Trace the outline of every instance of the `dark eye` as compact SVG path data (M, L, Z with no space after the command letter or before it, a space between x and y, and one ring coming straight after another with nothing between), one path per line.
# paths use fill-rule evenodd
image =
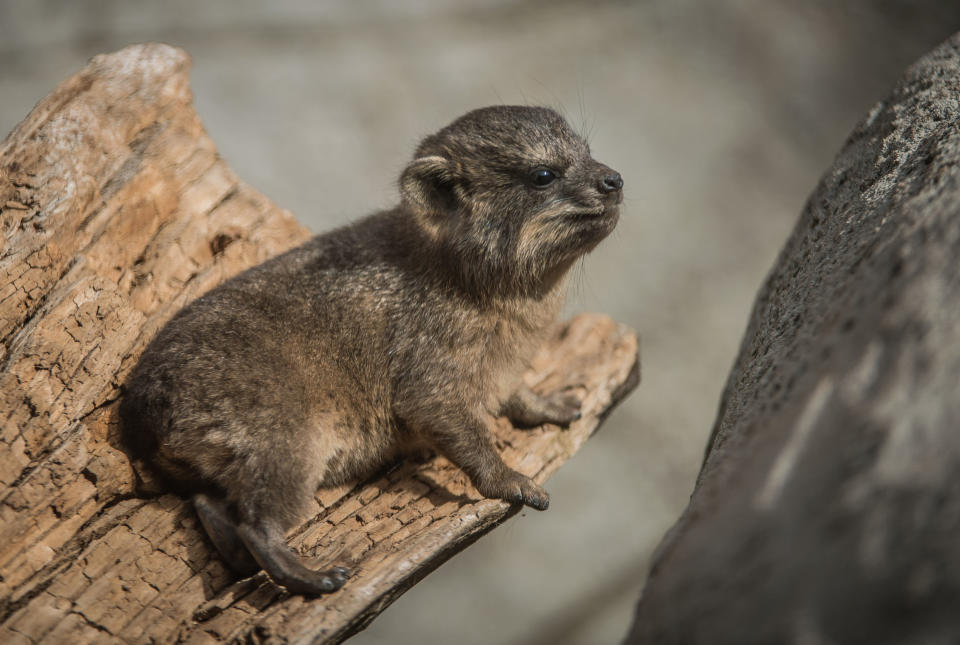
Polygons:
M557 179L557 175L552 171L545 168L535 170L532 174L532 182L535 187L545 187L551 184Z

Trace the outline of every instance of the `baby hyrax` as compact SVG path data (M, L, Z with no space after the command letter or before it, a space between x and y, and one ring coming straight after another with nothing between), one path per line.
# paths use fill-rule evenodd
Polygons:
M520 376L560 312L568 269L614 229L622 196L620 174L593 159L587 144L555 111L539 107L497 106L472 111L423 141L399 178L400 205L323 235L231 279L181 310L151 341L129 381L120 412L126 433L145 449L147 458L167 480L191 495L204 528L226 561L243 573L261 568L293 593L319 594L338 590L349 574L343 567L312 571L285 545L285 531L301 518L317 488L364 477L411 449L435 448L463 470L482 495L546 509L549 496L536 482L504 465L494 446L488 422L499 413L526 427L549 422L564 425L579 417L579 401L563 395L541 396L522 385Z

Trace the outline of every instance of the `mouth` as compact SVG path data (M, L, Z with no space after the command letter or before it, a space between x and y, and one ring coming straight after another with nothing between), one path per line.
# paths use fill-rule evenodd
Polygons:
M542 253L547 253L553 262L564 262L588 253L617 226L620 207L616 204L609 203L590 207L574 207L553 213L530 228L525 238L527 252L538 256Z
M584 209L569 211L563 215L563 219L569 221L586 224L593 223L604 223L612 221L616 221L619 217L619 204L617 203L591 209Z
M608 214L609 209L605 207L597 207L599 208L587 209L582 209L572 210L559 214L559 219L576 220L585 220L598 219Z

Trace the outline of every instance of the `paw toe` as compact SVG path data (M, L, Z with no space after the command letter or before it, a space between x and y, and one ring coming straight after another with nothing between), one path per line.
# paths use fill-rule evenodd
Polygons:
M547 509L549 505L549 497L545 494L534 494L524 498L524 504L538 510L542 511Z
M346 580L345 577L337 573L332 573L328 572L328 574L323 576L320 582L322 593L330 593L336 591L342 587Z
M549 504L549 495L541 487L531 480L527 480L522 488L523 492L522 497L522 503L537 510L546 510Z

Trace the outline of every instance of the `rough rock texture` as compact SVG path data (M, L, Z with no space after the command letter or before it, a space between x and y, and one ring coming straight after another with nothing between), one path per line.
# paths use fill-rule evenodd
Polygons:
M954 643L960 641L960 349L960 33L910 68L888 99L875 106L853 133L814 193L758 297L745 339L724 393L708 454L688 509L660 546L627 643Z
M482 500L460 471L441 458L423 465L403 464L371 481L318 492L316 514L292 533L292 544L319 565L335 559L351 566L356 574L340 592L314 600L288 596L260 574L237 583L212 551L188 505L163 491L147 496L118 440L117 407L122 383L149 338L179 307L224 279L309 237L290 215L238 180L219 156L192 108L185 53L164 45L145 45L94 58L84 70L59 86L0 145L0 493L0 643L160 642L239 640L338 641L360 627L440 563L519 510L499 500ZM530 431L515 430L503 419L496 430L507 463L542 482L576 451L638 379L637 340L630 330L603 316L583 315L568 323L535 362L527 380L538 389L578 388L585 396L584 417L568 430L548 426Z

